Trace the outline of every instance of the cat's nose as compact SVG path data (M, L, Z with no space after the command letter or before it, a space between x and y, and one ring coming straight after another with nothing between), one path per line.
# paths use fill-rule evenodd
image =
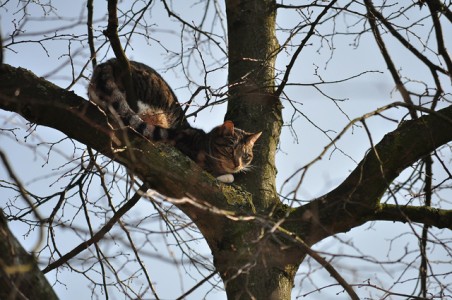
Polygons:
M237 168L241 165L241 163L239 159L235 160L234 161L234 167Z

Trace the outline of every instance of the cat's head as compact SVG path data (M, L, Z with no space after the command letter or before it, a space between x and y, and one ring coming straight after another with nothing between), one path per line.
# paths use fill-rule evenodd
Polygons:
M255 143L260 136L262 132L256 133L249 133L243 130L234 127L233 121L226 121L221 125L214 128L209 134L209 147L210 147L208 156L210 168L213 175L219 175L235 173L245 170L250 167L250 164L253 158L253 147Z

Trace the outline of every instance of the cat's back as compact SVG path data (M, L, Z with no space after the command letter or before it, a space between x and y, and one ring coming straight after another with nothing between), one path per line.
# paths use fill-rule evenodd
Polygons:
M184 113L176 96L168 84L159 73L149 66L140 62L130 61L131 73L136 99L130 99L125 96L125 88L122 79L123 71L116 59L111 59L99 65L95 68L90 84L90 98L100 105L113 104L119 107L121 101L125 100L130 108L148 122L152 122L155 125L162 125L158 119L162 118L166 119L168 124L162 127L178 127L185 128L189 126L184 117ZM91 97L93 93L94 97Z
M162 109L172 109L180 106L176 96L168 84L159 73L149 66L139 62L131 61L132 80L135 87L135 91L137 94L137 100L142 102L142 104L150 105L150 106Z

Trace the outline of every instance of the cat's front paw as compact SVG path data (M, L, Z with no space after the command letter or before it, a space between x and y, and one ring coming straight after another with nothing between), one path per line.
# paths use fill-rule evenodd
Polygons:
M216 179L221 182L226 183L232 183L234 180L234 176L231 174L223 174L225 175L218 176Z

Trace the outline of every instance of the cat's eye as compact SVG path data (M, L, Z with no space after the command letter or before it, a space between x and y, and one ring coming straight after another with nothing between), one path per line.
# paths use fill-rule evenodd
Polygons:
M250 154L245 152L244 154L243 152L243 160L247 161L251 159L251 155Z

